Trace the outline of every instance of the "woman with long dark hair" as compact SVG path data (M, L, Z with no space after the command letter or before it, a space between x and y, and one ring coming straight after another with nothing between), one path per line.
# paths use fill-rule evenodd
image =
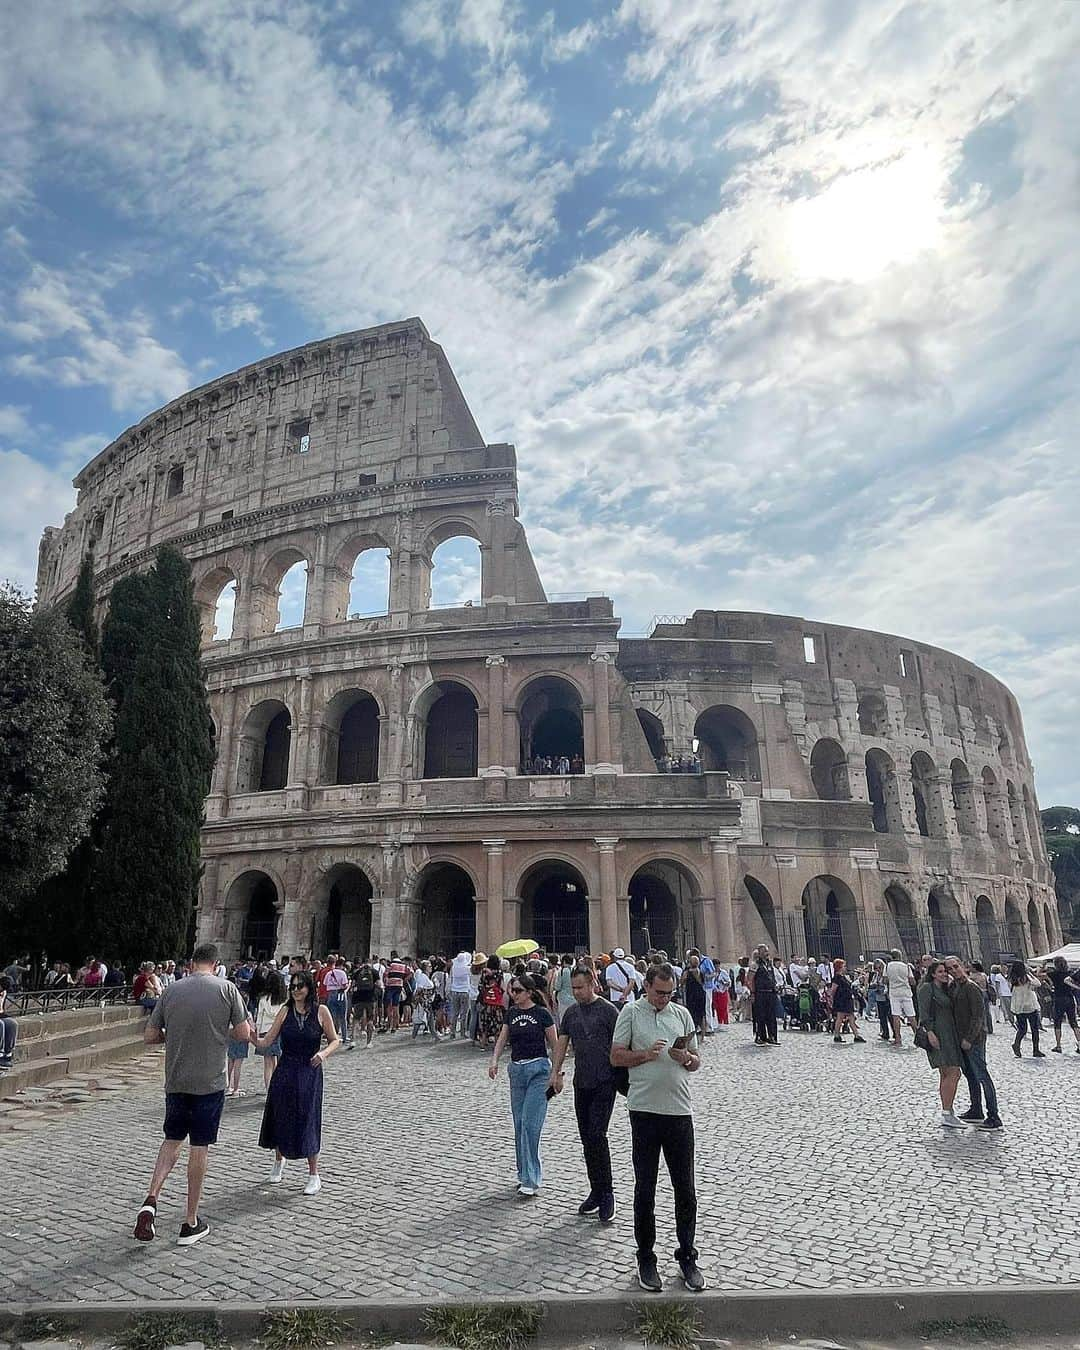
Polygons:
M278 1012L288 1002L288 991L283 976L275 969L269 968L259 984L259 994L254 1012L254 1020L258 1036L267 1035L271 1029ZM282 1054L281 1040L279 1036L265 1048L256 1048L256 1055L263 1058L264 1074L264 1091L268 1086Z
M280 1036L282 1055L278 1066L270 1080L258 1146L275 1150L275 1161L269 1180L275 1184L283 1181L286 1159L307 1158L309 1176L303 1194L314 1195L322 1188L317 1164L320 1151L324 1061L341 1046L330 1010L319 1003L316 981L310 971L297 971L290 976L287 1003L278 1011L267 1034L256 1039L256 1047L267 1048Z
M1022 1058L1021 1045L1029 1027L1032 1041L1032 1057L1046 1057L1039 1047L1041 1015L1037 980L1022 961L1013 961L1010 966L1007 978L1012 994L1010 1007L1015 1020L1016 1032L1012 1045L1014 1055Z
M482 1045L486 1047L494 1045L503 1024L505 999L502 984L501 959L493 954L488 960L481 974L478 994L479 1010L479 1038Z
M927 1033L928 1043L926 1050L930 1065L939 1072L939 1094L941 1106L941 1125L952 1128L964 1128L964 1124L956 1117L953 1107L961 1072L962 1056L949 989L950 977L944 962L936 958L930 962L917 994L918 1024Z
M554 1017L546 1006L544 987L540 979L521 973L511 980L509 990L511 1003L494 1047L488 1073L492 1081L497 1077L499 1058L508 1041L511 1048L510 1081L512 1114L514 1123L519 1195L529 1198L536 1195L542 1183L542 1166L540 1156L540 1138L546 1118L549 1090L553 1094L556 1089L551 1063L557 1043Z

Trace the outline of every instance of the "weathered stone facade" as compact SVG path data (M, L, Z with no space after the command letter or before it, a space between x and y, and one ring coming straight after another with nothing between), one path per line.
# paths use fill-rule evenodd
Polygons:
M205 657L219 749L203 840L205 872L197 926L232 950L484 948L525 932L561 949L697 945L730 959L756 941L856 956L888 946L965 948L978 956L1046 948L1061 936L1019 710L1006 687L959 656L899 638L784 616L706 611L655 626L648 639L622 639L608 598L547 599L519 522L514 447L484 444L443 354L417 319L326 340L261 361L179 398L108 445L78 476L78 507L41 541L38 598L49 604L71 591L83 553L92 548L102 604L113 581L170 541L190 558L205 624ZM477 606L430 608L432 553L457 535L480 543L482 594ZM354 561L371 548L389 552L387 613L350 619L347 600ZM308 565L303 624L275 632L280 580L297 560ZM584 758L580 774L526 774L529 758L551 748ZM217 598L231 582L237 593L230 637L213 640ZM658 772L659 764L697 750L702 773Z

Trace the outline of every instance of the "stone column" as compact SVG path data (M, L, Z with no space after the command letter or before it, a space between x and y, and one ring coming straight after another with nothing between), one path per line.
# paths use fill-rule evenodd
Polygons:
M503 900L503 940L508 941L522 936L521 927L521 917L523 901L521 897L506 895Z
M317 637L322 624L326 621L326 610L328 602L328 570L327 561L328 539L325 526L316 530L314 557L309 565L304 610L302 620L306 638Z
M196 931L198 942L219 941L223 937L224 917L219 896L220 861L216 858L209 857L204 860L203 874L200 879L198 905L196 915Z
M233 769L236 705L236 692L233 687L222 692L218 713L218 735L210 795L207 800L207 819L221 818L227 815L229 793L234 788Z
M501 655L489 655L484 662L488 671L487 744L487 764L480 769L479 777L501 777L507 774L504 755L503 712L506 664L506 658Z
M733 906L733 886L732 863L736 845L732 835L738 833L730 830L709 837L714 896L715 925L717 953L723 961L730 962L737 959L736 939Z
M312 712L312 679L309 671L296 676L300 683L300 703L298 719L290 743L289 766L287 780L287 807L291 810L301 810L306 808L309 761L311 750Z
M477 941L480 949L492 954L494 949L510 938L518 936L516 932L509 935L504 931L505 908L504 894L505 886L505 863L506 841L502 839L482 839L486 860L486 929L485 940L488 946L480 942L479 905L478 914Z
M609 652L599 651L591 654L590 658L593 674L593 696L595 731L595 764L586 767L592 773L612 773L616 770L612 760L612 747L609 690L609 668L613 659Z
M903 831L906 835L919 835L919 830L916 816L910 764L902 760L895 764L892 776L896 794L896 801L902 821ZM888 796L889 784L885 783L886 805L888 805Z
M230 640L247 639L254 635L255 619L254 605L255 595L254 553L252 545L245 545L238 572L234 604L233 622Z
M507 576L506 535L508 521L512 518L513 504L510 498L498 498L486 502L486 513L489 526L489 540L481 546L483 564L482 575L482 603L514 600L513 588Z
M617 837L598 837L593 840L599 852L601 920L602 924L601 936L604 951L609 951L620 944L619 935L617 882L616 875L615 850L619 841ZM590 932L590 946L593 936Z
M405 742L405 727L402 712L404 666L398 662L387 665L388 681L387 712L384 726L379 726L381 735L379 773L380 793L380 803L398 803L401 799Z
M625 951L631 952L630 899L629 895L617 897L617 928L619 944Z

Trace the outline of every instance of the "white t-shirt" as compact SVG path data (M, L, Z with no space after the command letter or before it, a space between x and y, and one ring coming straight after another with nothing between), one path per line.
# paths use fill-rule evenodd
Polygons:
M464 957L460 956L454 958L451 964L450 977L450 988L452 993L470 993L471 953Z
M885 973L890 997L912 997L910 967L904 961L890 961L886 966Z
M806 981L809 973L809 967L792 962L788 967L788 975L791 982L796 988Z
M620 962L612 962L605 970L605 980L613 1003L617 1005L633 1000L642 981L641 976L630 962L624 959Z
M1003 973L998 972L993 974L989 977L998 996L1006 998L1011 997L1012 989Z

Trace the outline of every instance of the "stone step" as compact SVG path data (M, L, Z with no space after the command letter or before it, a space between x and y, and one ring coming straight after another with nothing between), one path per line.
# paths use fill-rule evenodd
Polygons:
M56 1011L43 1014L25 1014L17 1018L20 1042L26 1044L52 1036L90 1028L100 1028L142 1020L146 1015L137 1005L125 1004L103 1008L90 1008L68 1011Z
M0 1076L0 1099L10 1097L26 1087L46 1084L74 1073L84 1072L114 1061L140 1054L145 1048L140 1025L135 1025L132 1030L118 1034L114 1032L91 1045L74 1051L69 1055L45 1056L17 1062L14 1068Z
M57 1032L48 1036L24 1041L20 1036L15 1052L15 1064L51 1058L64 1058L94 1046L103 1040L142 1034L145 1018L141 1016L137 1019L101 1024L71 1031Z

